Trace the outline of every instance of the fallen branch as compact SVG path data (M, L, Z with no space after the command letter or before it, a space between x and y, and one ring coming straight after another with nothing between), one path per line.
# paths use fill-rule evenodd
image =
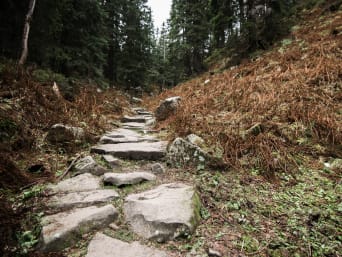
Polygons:
M64 172L58 179L59 181L63 179L70 171L78 159L80 159L81 155L78 155L71 163Z

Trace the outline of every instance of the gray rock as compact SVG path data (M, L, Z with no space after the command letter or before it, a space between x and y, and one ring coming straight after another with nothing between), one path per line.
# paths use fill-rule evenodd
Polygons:
M131 143L113 144L109 144L99 145L91 148L91 152L101 154L109 154L120 158L138 160L157 160L163 158L165 155L167 142L140 142L138 143Z
M162 121L166 119L171 115L174 114L179 106L181 99L180 97L176 96L177 97L173 97L165 99L159 106L156 110L155 113L156 118L158 121Z
M125 115L121 120L121 122L125 123L130 122L141 123L145 123L147 119L146 118L146 117L142 115L135 116L131 117L133 116L127 116Z
M47 206L52 210L53 214L62 210L65 211L74 208L78 208L85 207L107 203L119 197L119 194L114 190L108 189L101 190L82 192L77 192L66 194L52 196L47 202Z
M191 165L198 166L200 165L204 167L211 159L210 155L204 151L198 146L187 141L181 138L176 138L170 145L168 149L167 156L168 162L174 167L181 167Z
M73 142L74 141L83 139L85 135L83 129L78 127L73 127L61 124L54 124L50 129L46 137L46 140L50 142L56 144Z
M69 179L64 180L55 185L49 185L47 188L47 193L50 194L62 193L79 192L92 191L96 190L101 189L101 183L100 178L88 173L85 173Z
M330 167L332 169L338 171L342 171L342 159L334 159L331 164Z
M127 129L121 128L117 128L119 129L116 129L111 132L106 133L105 136L113 138L117 138L134 137L139 137L140 134L135 131L134 131Z
M156 119L154 118L150 118L149 120L148 118L145 124L146 127L152 126L156 124Z
M100 165L96 163L96 162L91 156L87 156L87 157L81 159L76 163L74 167L75 171L77 174L90 173L97 176L103 175L104 173L108 172L108 170Z
M100 142L102 144L110 144L127 143L134 143L144 141L139 137L131 136L127 137L123 137L117 138L109 137L105 135L101 137Z
M187 136L186 139L189 142L195 145L200 146L204 144L204 140L200 137L194 134L191 134Z
M117 218L118 214L117 210L111 205L107 205L103 207L93 207L82 208L45 217L41 220L43 226L40 239L39 248L42 252L53 252L62 250L76 242L87 232L105 227L111 223Z
M134 103L138 104L143 102L141 98L133 97L132 98L132 103Z
M208 248L208 253L209 257L220 257L223 255L221 253L215 250L210 248L209 250Z
M156 179L156 176L150 173L146 172L133 172L131 173L108 173L104 174L103 181L110 184L118 186L130 185L134 185L140 183L144 181L152 181Z
M161 174L165 172L165 169L163 165L159 163L156 163L152 165L151 168L152 173L157 174Z
M103 155L102 157L104 161L108 163L112 168L116 167L121 166L121 163L119 159L114 157L111 155Z
M101 233L97 233L89 245L86 257L166 257L169 255L165 252L141 245L139 242L128 243L112 238Z
M200 209L201 203L193 187L182 184L173 183L159 186L155 189L138 194L129 195L125 200L124 211L126 219L130 224L134 232L146 239L154 240L158 242L163 242L174 239L178 237L193 233L200 219Z

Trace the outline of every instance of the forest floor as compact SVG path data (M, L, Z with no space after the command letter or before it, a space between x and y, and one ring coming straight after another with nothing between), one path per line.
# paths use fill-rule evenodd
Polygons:
M260 53L239 66L226 69L220 63L207 73L163 93L157 97L145 99L144 105L153 111L162 99L171 96L182 96L182 102L178 112L166 121L157 125L163 137L169 139L194 133L205 139L208 151L227 162L227 170L198 168L168 169L159 182L177 181L195 185L199 192L202 204L200 225L192 236L155 247L165 249L180 256L205 256L209 247L227 256L341 256L342 242L341 164L342 152L342 62L342 11L316 10L304 14L304 21L292 28L291 35L270 50ZM28 75L16 77L17 72L9 67L1 67L0 96L0 239L0 256L9 256L32 248L36 242L41 214L34 209L39 200L44 183L54 181L68 166L77 153L86 152L106 130L114 128L122 115L129 112L130 105L125 96L119 92L112 90L100 92L95 88L81 89L72 103L58 96L52 89L52 83L37 83ZM76 145L57 147L50 145L43 140L48 129L57 122L83 127L87 132L87 140ZM83 256L88 238L75 247L55 256ZM113 236L124 241L131 241L138 238L123 225ZM154 187L157 183L147 183L135 188L134 193ZM146 162L127 162L127 166L145 166ZM124 190L124 195L133 192L130 188Z

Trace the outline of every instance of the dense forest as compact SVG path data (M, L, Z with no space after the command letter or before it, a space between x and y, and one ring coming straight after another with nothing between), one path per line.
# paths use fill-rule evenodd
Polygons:
M60 1L38 0L36 4L31 23L31 30L29 36L29 63L71 77L89 78L125 88L143 88L148 90L149 85L173 86L185 79L206 69L207 60L222 52L231 57L231 61L226 66L237 64L241 58L258 49L265 49L272 45L275 39L287 32L289 27L289 18L293 13L293 7L297 4L295 0L253 0L248 1L236 0L188 1L180 0L173 0L169 21L160 28L154 28L151 11L146 0L104 0L64 0ZM18 59L20 55L23 24L30 1L3 0L0 7L0 55L7 58Z

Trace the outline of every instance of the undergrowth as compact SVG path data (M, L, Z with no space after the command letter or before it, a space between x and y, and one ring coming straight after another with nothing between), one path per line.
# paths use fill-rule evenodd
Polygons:
M203 137L212 148L212 153L223 152L223 158L228 165L236 169L257 169L267 177L272 178L278 173L285 172L295 175L307 155L317 159L320 156L337 158L342 156L342 96L341 92L342 72L342 50L342 11L326 12L316 9L304 12L304 22L292 28L291 34L272 49L241 65L232 67L221 73L208 73L165 92L155 99L145 99L145 103L151 108L156 108L161 100L171 96L181 96L182 102L178 112L160 125L160 128L169 127L173 137L194 133Z

